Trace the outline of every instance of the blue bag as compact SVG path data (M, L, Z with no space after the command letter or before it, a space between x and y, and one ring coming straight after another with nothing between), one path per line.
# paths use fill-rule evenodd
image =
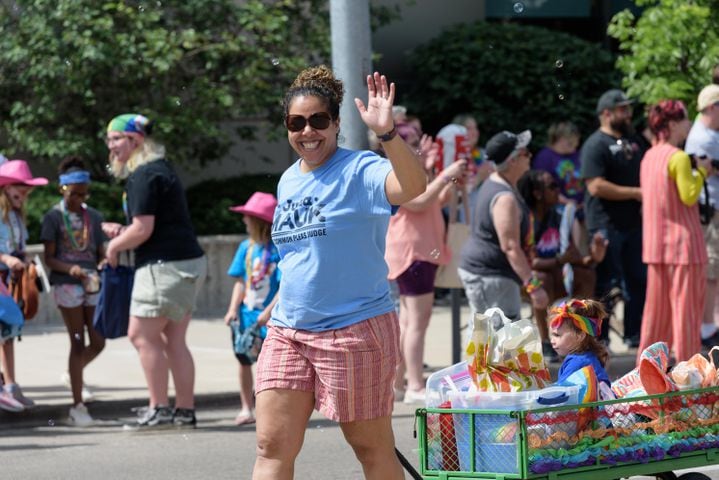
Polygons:
M93 319L93 325L96 331L107 339L119 338L127 335L132 290L134 279L134 268L120 265L114 268L106 264L101 273L101 284L99 296Z
M260 326L256 323L242 330L241 322L235 321L230 324L233 332L234 350L235 354L244 355L252 363L256 362L260 352L263 343L263 339L261 335Z
M25 321L22 312L17 304L11 296L5 295L0 295L0 343L8 339L19 336Z

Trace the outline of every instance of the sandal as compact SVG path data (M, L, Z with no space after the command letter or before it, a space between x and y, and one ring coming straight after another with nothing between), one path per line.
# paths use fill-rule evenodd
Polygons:
M241 411L235 418L235 425L240 426L248 424L252 424L256 422L255 418L251 412L245 412Z

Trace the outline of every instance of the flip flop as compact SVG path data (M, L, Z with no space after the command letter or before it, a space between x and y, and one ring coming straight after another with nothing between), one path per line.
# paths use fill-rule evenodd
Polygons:
M240 426L248 424L252 424L256 422L256 420L252 414L253 413L241 413L243 412L239 413L235 419L235 425Z

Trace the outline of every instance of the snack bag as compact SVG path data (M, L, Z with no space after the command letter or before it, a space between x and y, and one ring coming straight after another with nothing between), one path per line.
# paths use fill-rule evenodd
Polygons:
M536 325L530 320L510 321L499 308L490 308L483 314L475 314L472 333L466 351L469 371L475 386L479 391L502 392L512 392L544 388L550 381L550 376L543 357L540 337Z

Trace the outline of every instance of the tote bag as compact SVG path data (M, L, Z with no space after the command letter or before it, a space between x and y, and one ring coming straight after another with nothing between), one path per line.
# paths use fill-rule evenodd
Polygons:
M449 216L446 239L446 243L451 253L451 257L449 263L438 267L435 280L435 286L441 288L464 288L457 271L459 264L461 249L468 238L470 233L470 225L458 222L458 190L454 188L449 210ZM462 195L462 206L464 210L464 218L470 220L468 198L464 185L460 190Z
M10 274L10 293L19 307L26 321L33 319L37 314L39 306L39 292L37 271L34 262L29 262L26 267L20 275L16 277Z
M99 296L93 320L93 326L105 339L112 339L127 336L131 297L134 279L134 268L121 265L114 268L106 264L101 273L101 284Z

